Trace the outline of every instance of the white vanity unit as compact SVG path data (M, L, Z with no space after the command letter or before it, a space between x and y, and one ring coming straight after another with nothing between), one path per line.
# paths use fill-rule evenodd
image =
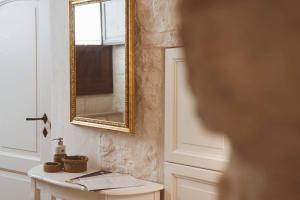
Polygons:
M54 200L57 198L65 200L160 200L160 194L163 189L163 185L151 182L140 180L143 186L118 189L103 190L98 192L85 191L81 186L69 183L65 181L88 173L92 171L84 173L77 173L75 174L62 172L56 173L45 173L43 170L43 165L34 168L29 171L28 174L31 179L32 187L31 200L40 200L40 196L41 192L46 192L51 194L52 200Z
M194 106L193 97L190 91L186 80L185 71L185 62L183 53L181 48L172 48L166 50L165 77L165 166L165 200L215 200L217 197L217 184L220 177L226 166L229 153L229 146L223 136L211 134L202 126L196 114Z

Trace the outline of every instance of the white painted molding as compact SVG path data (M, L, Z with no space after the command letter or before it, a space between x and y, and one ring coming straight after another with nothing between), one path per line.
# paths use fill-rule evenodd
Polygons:
M40 1L38 0L0 0L0 7L10 3L16 2L27 1Z
M224 171L228 162L228 157L230 148L224 136L220 136L208 135L209 131L204 128L203 125L199 125L198 117L196 120L196 115L191 112L193 108L188 106L193 103L191 99L192 97L190 93L186 92L188 89L184 76L185 60L185 56L182 48L166 48L165 61L165 161L184 165L207 169L218 171ZM188 117L191 122L188 126L184 124L180 118L180 116ZM180 126L185 128L185 130L177 128Z

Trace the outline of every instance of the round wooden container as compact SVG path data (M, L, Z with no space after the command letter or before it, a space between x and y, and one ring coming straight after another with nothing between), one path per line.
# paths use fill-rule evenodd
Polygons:
M45 163L44 164L44 171L49 173L53 173L57 172L62 171L62 167L63 168L61 163L57 162L47 162Z
M74 173L78 173L87 171L87 165L88 157L84 156L67 156L62 159L62 160L64 164L64 170L65 172Z

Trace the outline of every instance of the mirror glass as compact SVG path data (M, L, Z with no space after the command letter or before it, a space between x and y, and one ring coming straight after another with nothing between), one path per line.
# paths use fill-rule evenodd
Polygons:
M126 34L126 23L125 0L118 0L96 1L79 1L73 5L74 19L75 58L76 72L76 117L88 118L91 119L124 123L126 120L126 46L125 42Z

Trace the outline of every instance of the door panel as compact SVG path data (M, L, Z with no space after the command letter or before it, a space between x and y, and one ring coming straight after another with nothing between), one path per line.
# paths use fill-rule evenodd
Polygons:
M9 149L1 148L0 155L0 169L11 171L14 171L25 174L32 168L35 166L39 165L41 162L41 161L40 157L29 155L27 154L26 156L26 152L18 151L14 150L14 151L9 152ZM0 192L0 196L1 198L1 194ZM1 192L1 187L0 190Z
M0 171L0 187L1 195L0 193L1 200L25 200L30 198L30 192L29 194L30 188L30 180L28 176L8 172L2 171Z
M213 134L204 127L195 112L195 103L186 79L185 71L186 69L183 52L180 48L166 49L165 90L165 155L166 161L197 167L221 171L225 168L227 161L229 146L224 136Z
M36 88L37 76L36 31L36 7L35 3L27 3L23 4L15 3L11 3L0 8L0 23L1 27L7 27L0 29L0 58L0 89L1 93L0 104L0 108L1 112L0 117L0 125L1 129L0 134L0 138L5 138L0 140L0 147L36 152L37 148L37 142L36 137L37 131L36 122L31 122L29 123L25 121L26 117L31 116L36 116L36 105L37 93Z
M216 200L218 192L217 185L219 179L221 175L221 173L213 171L207 170L170 163L165 163L165 199L168 200Z

